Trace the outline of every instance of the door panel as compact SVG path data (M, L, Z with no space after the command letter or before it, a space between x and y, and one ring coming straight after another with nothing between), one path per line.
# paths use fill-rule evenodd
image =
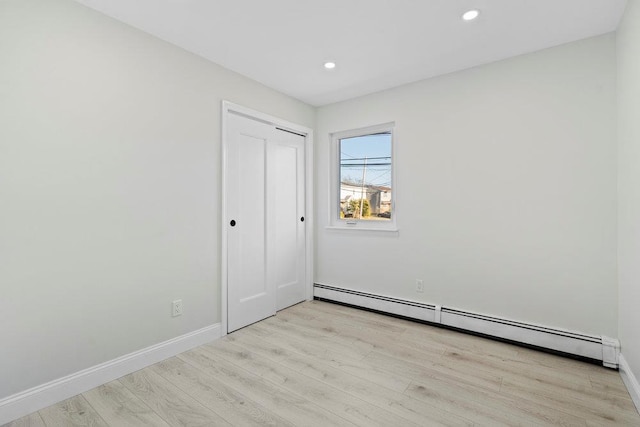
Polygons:
M265 217L263 206L265 206L265 196L264 179L266 140L258 137L240 134L237 144L239 161L243 164L239 170L242 174L237 178L238 190L238 212L232 217L237 218L237 224L234 231L242 234L243 238L237 240L238 246L237 269L239 282L243 284L239 289L239 297L241 302L265 295L268 291L264 277L266 270L264 255L265 241L264 231Z
M226 185L227 251L227 333L273 315L278 310L305 300L305 232L304 157L305 137L276 129L275 126L229 112L226 122Z
M275 287L265 279L267 273L265 223L266 219L265 164L268 142L273 134L273 129L268 125L242 117L230 114L227 121L228 158L227 193L227 227L228 332L232 331L275 314ZM235 221L235 226L231 226L231 221Z
M276 291L277 311L305 300L304 274L305 270L305 225L303 220L304 214L304 137L284 131L276 130L277 138L274 147L274 160L275 168L272 178L275 202L273 219L275 232L270 262L274 272Z

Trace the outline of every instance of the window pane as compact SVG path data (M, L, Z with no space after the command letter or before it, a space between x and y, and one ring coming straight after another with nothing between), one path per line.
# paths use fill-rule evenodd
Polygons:
M390 221L392 214L392 137L390 132L339 139L340 161L340 195L339 212L340 218L374 221Z

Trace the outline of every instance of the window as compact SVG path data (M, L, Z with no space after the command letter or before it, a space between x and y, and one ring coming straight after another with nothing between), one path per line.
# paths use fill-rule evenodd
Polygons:
M333 176L332 213L331 223L333 227L365 229L395 230L395 211L393 153L393 123L332 134L332 139L335 163Z

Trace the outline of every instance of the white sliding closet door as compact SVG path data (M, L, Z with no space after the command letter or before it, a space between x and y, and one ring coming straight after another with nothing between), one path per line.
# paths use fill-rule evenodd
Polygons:
M272 125L229 112L226 123L227 153L226 177L227 259L227 311L228 333L275 314L277 310L304 300L305 296L304 280L305 272L304 185L304 137L278 129Z
M272 206L270 210L272 221L268 231L270 245L268 255L270 268L272 267L273 279L276 285L276 309L280 310L304 300L305 296L304 280L305 276L305 225L304 211L305 197L304 190L305 186L304 177L304 137L299 135L277 129L271 159L275 167L269 168L269 183L273 183L270 188Z

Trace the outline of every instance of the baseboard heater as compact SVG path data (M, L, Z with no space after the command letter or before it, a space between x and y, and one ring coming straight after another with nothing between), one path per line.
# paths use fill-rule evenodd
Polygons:
M617 369L620 345L617 339L574 332L531 324L445 307L389 297L321 284L314 284L314 298L339 303L383 313L472 333L513 343L600 363L605 367Z

